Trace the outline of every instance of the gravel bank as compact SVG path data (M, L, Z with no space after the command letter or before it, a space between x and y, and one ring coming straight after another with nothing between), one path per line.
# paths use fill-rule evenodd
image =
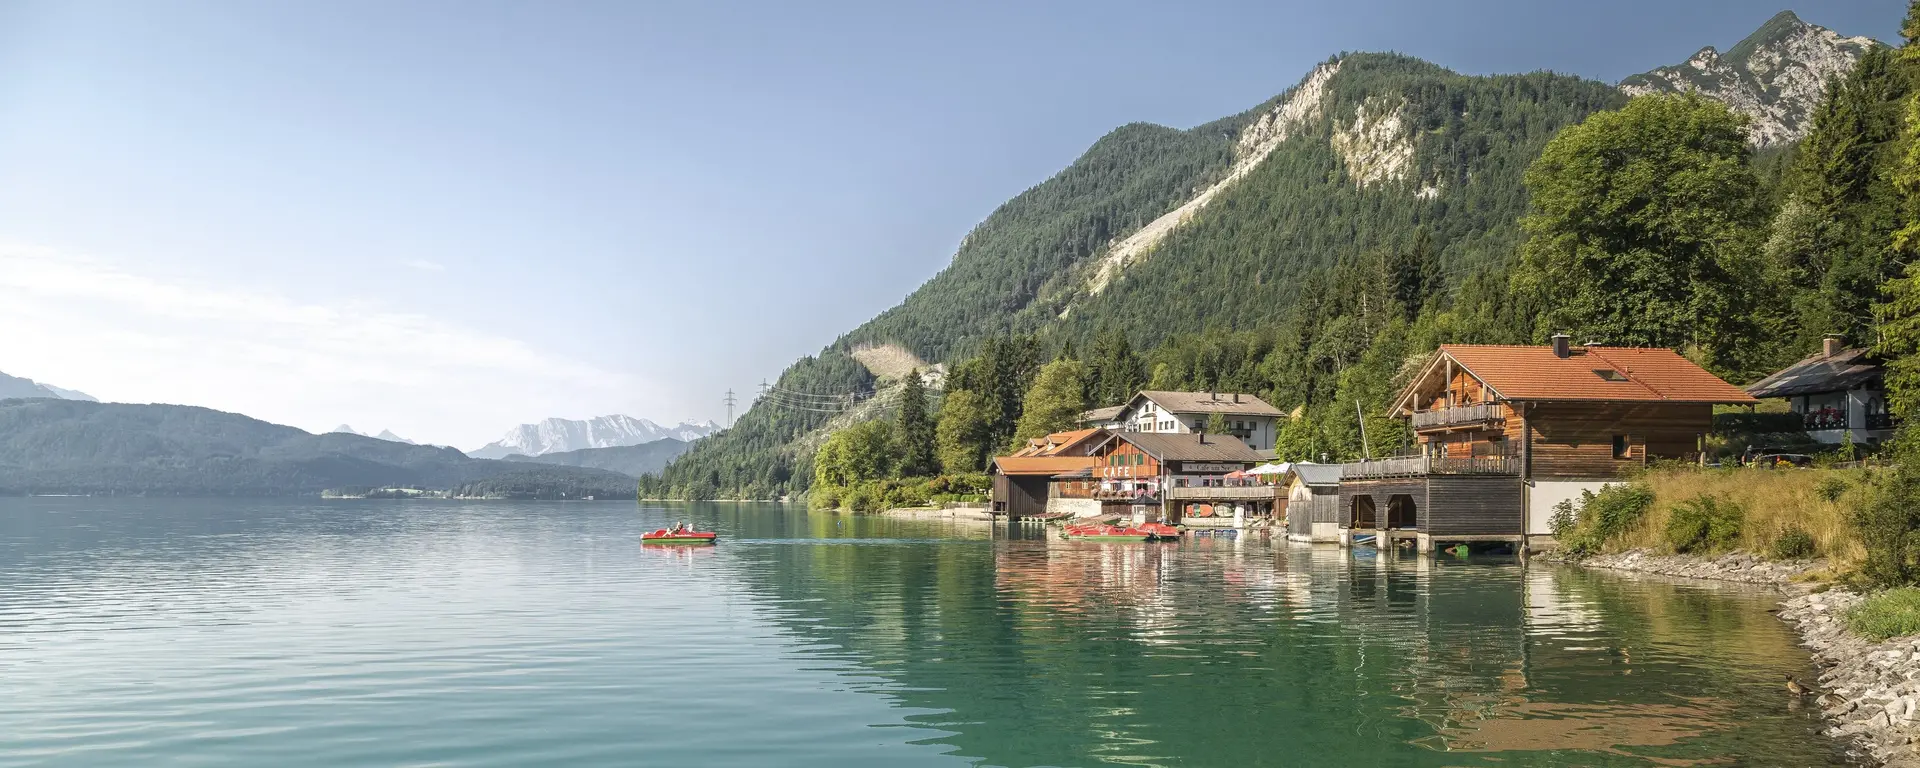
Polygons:
M1853 635L1842 622L1843 614L1863 599L1857 594L1837 589L1828 592L1792 597L1783 602L1780 616L1794 624L1822 672L1816 686L1818 703L1833 724L1828 733L1851 740L1880 764L1901 768L1920 768L1920 752L1916 751L1915 740L1920 734L1920 638L1908 637L1874 643Z
M1597 556L1574 562L1586 567L1659 574L1670 576L1770 585L1786 589L1794 589L1793 579L1801 574L1824 567L1824 562L1819 560L1769 561L1741 551L1714 557L1699 557L1687 555L1663 555L1641 550L1632 550L1624 553Z

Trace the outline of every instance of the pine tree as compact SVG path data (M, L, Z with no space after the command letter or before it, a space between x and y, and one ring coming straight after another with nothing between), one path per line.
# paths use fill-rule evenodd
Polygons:
M1224 434L1228 432L1229 428L1227 420L1223 413L1217 411L1210 414L1205 422L1204 431L1210 434Z
M899 474L908 477L938 475L939 469L936 448L936 425L928 412L925 388L919 369L914 369L904 380L900 397L900 410L896 423L895 439L900 457Z
M1093 343L1089 357L1089 376L1090 388L1088 399L1099 408L1123 404L1133 396L1142 382L1142 364L1125 334L1117 329L1109 329L1098 336Z

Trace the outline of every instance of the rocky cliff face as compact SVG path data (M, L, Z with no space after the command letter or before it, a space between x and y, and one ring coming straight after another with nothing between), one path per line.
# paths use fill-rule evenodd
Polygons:
M1681 64L1663 67L1622 80L1618 87L1629 95L1694 92L1724 103L1752 119L1752 142L1761 147L1802 139L1811 128L1809 115L1821 99L1826 81L1850 70L1865 52L1880 43L1866 37L1845 37L1834 31L1805 22L1791 11L1783 11L1724 54L1709 45Z

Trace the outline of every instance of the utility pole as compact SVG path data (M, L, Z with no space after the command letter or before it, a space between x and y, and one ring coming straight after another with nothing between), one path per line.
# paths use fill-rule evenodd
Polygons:
M727 409L727 426L731 428L733 421L733 412L736 401L734 391L730 389L726 391L724 399Z

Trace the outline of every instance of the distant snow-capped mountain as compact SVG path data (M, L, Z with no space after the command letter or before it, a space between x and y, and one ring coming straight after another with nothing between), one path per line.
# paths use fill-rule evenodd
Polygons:
M502 439L467 453L474 458L500 458L515 454L530 456L592 448L600 448L643 444L667 438L690 442L706 436L718 430L718 425L712 422L683 422L672 427L664 427L652 421L623 415L609 415L586 420L548 419L536 424L525 424L512 429Z
M378 439L414 445L419 444L402 437L388 430L383 429L380 433L374 436Z
M346 424L341 424L329 432L349 434L412 445L420 444L395 434L389 430L382 430L376 435L369 435L358 431Z

